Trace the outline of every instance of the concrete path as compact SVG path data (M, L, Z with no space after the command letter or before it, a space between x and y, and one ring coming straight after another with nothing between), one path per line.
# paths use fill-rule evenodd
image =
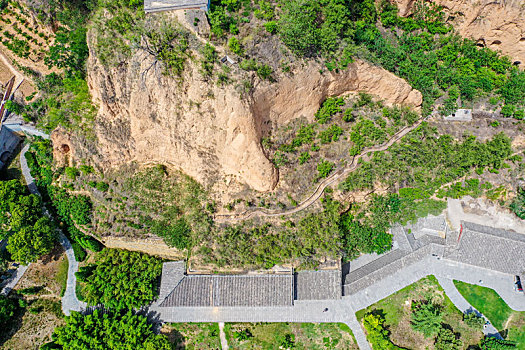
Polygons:
M471 305L459 292L451 279L445 278L441 276L437 276L438 281L445 293L456 307L465 314L474 313L479 317L481 317L486 321L490 322L490 320L480 312ZM491 337L495 337L499 339L503 339L498 330L490 323L484 325L483 330L484 335Z
M49 139L50 137L48 134L30 125L28 125L21 123L10 123L6 122L3 126L8 129L12 131L19 132L23 132L26 134L28 134L33 136L37 136L41 137L45 139Z
M14 271L13 275L2 284L2 289L0 293L2 295L7 296L14 288L23 276L31 264L27 264L29 265L21 265L15 270Z
M216 215L215 220L218 221L242 221L247 220L256 216L269 217L279 217L283 215L290 215L301 211L309 207L317 201L322 195L326 187L345 179L347 175L355 170L359 167L359 160L375 152L386 150L411 131L418 127L427 118L423 118L411 126L406 127L397 132L390 140L383 144L367 148L358 155L353 158L349 165L343 168L337 170L327 178L320 182L316 189L309 197L294 208L281 211L270 211L262 209L251 209L239 214L234 214Z
M224 322L219 322L219 326L221 346L222 350L228 350L229 348L229 347L224 330Z
M68 261L68 273L66 289L64 296L62 298L62 310L66 316L71 315L71 311L79 311L86 307L86 303L79 301L76 295L76 278L75 274L78 270L78 263L75 258L74 252L70 242L60 229L58 229L58 239L66 254ZM29 144L26 144L21 151L20 160L23 175L29 189L32 194L40 195L38 189L30 172L25 155L29 148ZM53 219L45 207L43 213L51 219Z

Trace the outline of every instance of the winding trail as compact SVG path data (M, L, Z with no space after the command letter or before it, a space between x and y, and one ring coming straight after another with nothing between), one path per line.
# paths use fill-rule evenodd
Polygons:
M411 126L407 126L396 133L390 140L385 143L368 148L364 150L358 155L353 157L349 165L343 168L336 170L333 174L321 181L314 192L309 197L294 208L280 211L271 211L257 208L253 209L249 209L241 213L235 214L219 214L214 217L218 221L240 221L249 219L256 216L267 217L277 217L285 215L290 215L304 210L313 204L320 198L327 187L345 178L350 173L357 169L359 166L359 160L374 152L383 151L390 147L411 131L417 128L428 117L424 117Z
M58 233L58 239L66 254L68 261L68 272L66 288L64 295L62 298L62 310L68 317L72 311L80 311L86 307L85 303L78 300L76 293L76 278L75 274L78 270L78 263L75 258L74 252L70 242L60 229L57 229ZM41 196L30 172L25 155L29 148L29 144L26 144L23 148L20 155L20 160L22 172L30 192L36 195ZM44 214L52 219L51 215L44 206Z

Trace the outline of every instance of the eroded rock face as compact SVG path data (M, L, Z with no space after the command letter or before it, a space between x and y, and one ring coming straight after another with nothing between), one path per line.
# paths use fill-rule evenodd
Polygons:
M257 191L268 191L274 188L278 181L278 173L264 153L260 142L265 131L274 123L280 124L302 116L312 121L316 111L325 98L353 91L364 91L377 95L388 104L406 103L418 107L422 101L421 94L412 88L403 80L384 70L361 61L353 62L348 69L340 73L320 72L321 66L312 63L290 77L279 77L278 83L258 82L249 96L242 97L233 84L222 86L204 81L197 65L189 64L182 82L163 76L160 67L152 67L153 59L139 52L124 65L108 69L104 68L98 61L90 43L90 57L88 63L88 81L91 93L99 107L95 130L98 140L98 164L103 168L116 167L129 161L162 163L174 166L206 185L212 184L226 175L233 175Z
M474 1L470 0L432 0L435 4L443 6L447 14L454 18L451 23L461 36L467 37L476 41L481 45L500 51L511 58L513 62L520 62L520 67L525 66L525 0L519 0L501 1L487 0ZM416 1L414 0L395 0L399 8L399 14L402 16L408 16L411 12Z

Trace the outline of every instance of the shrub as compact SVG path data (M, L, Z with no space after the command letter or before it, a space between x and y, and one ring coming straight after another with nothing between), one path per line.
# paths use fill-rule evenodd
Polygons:
M301 154L299 158L299 163L302 164L306 163L311 157L309 153L310 152L305 152L301 153Z
M231 37L228 42L228 47L234 54L241 55L243 54L243 51L241 45L239 41L236 37Z
M65 173L67 177L73 180L75 180L78 175L80 174L78 169L77 169L74 167L66 167L65 169Z
M363 323L368 335L367 339L368 339L371 344L373 349L390 350L402 350L392 343L390 339L388 330L384 328L385 319L382 315L371 313L369 313L364 316Z
M451 329L447 328L441 327L438 333L435 344L435 350L461 350L463 347L463 343L456 335Z
M81 262L82 262L86 259L87 255L85 251L79 243L75 242L73 242L72 245L73 253L74 251L76 261Z
M480 330L482 329L485 322L484 318L480 316L478 316L475 312L471 312L467 314L464 314L463 321L469 326Z
M345 104L343 98L327 98L323 103L321 107L315 115L316 120L320 123L323 124L327 123L331 118L334 115L341 112L341 108L339 108Z
M511 209L520 219L525 220L525 189L520 188L517 190L517 194L510 206Z
M326 178L333 170L335 166L335 164L326 160L322 160L317 166L318 173L318 177L321 178Z
M102 192L106 192L109 188L109 184L108 184L105 182L101 181L96 183L96 189Z
M421 333L427 338L428 338L434 335L439 331L441 327L442 317L441 306L434 303L429 299L422 301L417 301L412 303L412 307L411 322L412 328Z
M269 21L264 24L264 26L267 32L271 34L275 34L277 31L277 22L273 21Z
M501 340L494 337L485 337L480 344L481 350L512 350L517 348L515 343L505 340Z

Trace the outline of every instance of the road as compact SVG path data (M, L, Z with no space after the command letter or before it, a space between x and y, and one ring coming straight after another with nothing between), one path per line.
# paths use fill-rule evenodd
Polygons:
M327 187L335 183L345 179L347 175L355 170L359 167L359 160L362 159L372 153L386 150L411 131L418 127L426 118L422 118L412 126L406 127L399 131L388 141L386 143L368 148L358 155L352 158L352 161L346 167L336 170L333 174L321 181L314 192L309 197L294 208L286 210L276 211L270 211L263 209L250 209L238 214L220 214L215 216L215 219L219 221L240 221L247 220L255 216L272 217L277 217L289 215L302 211L314 204L320 198Z

